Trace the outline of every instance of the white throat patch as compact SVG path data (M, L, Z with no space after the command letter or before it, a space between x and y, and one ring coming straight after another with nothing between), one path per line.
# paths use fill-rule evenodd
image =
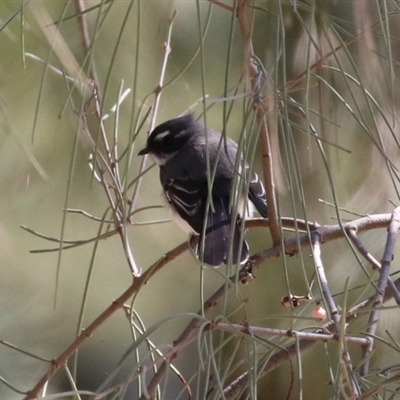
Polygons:
M160 166L164 166L177 152L176 150L175 152L168 154L162 153L155 155L157 154L152 153L150 154L155 163L159 165Z

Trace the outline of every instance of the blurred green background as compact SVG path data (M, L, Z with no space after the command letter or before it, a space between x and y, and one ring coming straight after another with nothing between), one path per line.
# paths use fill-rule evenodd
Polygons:
M334 202L333 191L339 206L361 214L388 213L393 207L388 200L398 203L397 171L388 165L382 153L397 167L399 158L398 136L398 9L382 11L368 2L302 2L265 1L254 3L253 48L274 83L266 97L274 98L278 116L275 160L280 214L326 223L337 223L335 210L317 201ZM0 339L41 357L53 359L74 340L93 244L62 252L57 301L54 305L58 252L33 254L29 250L58 247L23 230L21 224L50 237L60 237L70 171L74 159L68 206L101 217L109 203L88 165L88 152L79 144L74 154L79 114L69 103L65 79L29 55L34 55L58 69L63 67L47 40L31 9L37 2L27 2L21 13L21 2L3 0L0 4L0 275ZM168 82L183 70L199 47L199 19L203 31L209 23L203 45L203 67L200 53L185 72L162 92L157 124L182 114L203 97L203 85L207 97L207 124L220 132L224 125L222 98L229 64L228 88L235 88L245 72L244 41L230 12L205 1L161 1L134 2L126 25L122 25L131 3L123 1L105 2L99 16L99 7L86 14L90 33L95 40L92 56L102 91L109 80L103 101L105 112L116 103L119 87L133 88L135 75L138 88L121 104L119 124L121 147L128 142L132 110L153 105L150 94L158 84L171 15L177 10L171 38L171 51L164 82ZM206 299L224 282L225 269L204 271L204 290L200 268L188 252L163 269L139 293L134 306L147 328L167 318L173 319L152 334L150 339L163 350L172 344L191 318L171 318L200 309L202 289ZM307 304L302 311L283 309L279 301L285 293L307 294L314 268L307 248L301 256L267 261L255 272L256 280L229 294L226 307L218 305L212 315L229 314L246 299L246 316L261 325L288 329L293 313L308 315L314 304ZM113 370L132 342L130 328L122 311L116 313L79 351L78 388L95 391ZM83 323L85 327L132 283L119 236L101 242L95 260ZM174 224L166 223L154 225L134 225L129 228L129 238L137 266L144 270L187 237ZM356 303L368 280L345 241L336 241L323 246L323 257L332 293L342 293L347 276L351 287L362 286L348 294L347 308ZM333 392L328 364L337 357L335 345L319 346L302 356L302 393L297 378L289 398L328 398ZM21 391L30 390L50 365L4 346L0 346L0 376ZM257 399L286 399L291 378L291 366L284 366L261 380ZM96 237L99 223L72 213L66 219L64 239L77 240ZM86 60L77 17L59 24L61 36L80 65ZM144 176L137 207L162 204L157 167ZM328 58L288 93L283 88L332 48L351 40L355 42ZM198 370L197 349L195 345L178 357L176 364L187 379ZM42 3L54 22L76 14L73 3L59 1ZM244 105L238 99L227 125L229 136L238 139L243 127ZM386 238L383 230L366 234L363 239L370 252L380 259ZM252 253L271 246L268 230L257 229L247 233ZM139 172L140 158L135 155L144 145L148 128L148 118L135 142L130 170L131 179ZM383 313L378 332L387 330L398 339L398 311L390 310ZM387 346L380 345L376 368L400 362L400 356ZM135 215L134 222L169 218L165 209L152 209ZM312 124L324 140L326 166L304 120ZM176 377L169 377L167 399L175 398L183 386ZM64 372L48 389L55 393L70 389ZM0 383L0 399L21 399L21 395ZM120 374L125 377L134 366L133 356ZM380 110L366 98L364 88L377 100ZM199 102L192 110L198 117L204 110ZM307 110L307 119L302 116L294 101ZM112 133L114 120L110 117L105 126ZM236 313L231 322L241 321L244 314ZM295 327L316 325L307 319ZM353 349L356 361L361 359L361 350ZM346 72L362 84L343 78ZM126 395L135 397L135 383ZM79 112L79 102L75 92L73 99ZM310 289L319 297L317 284ZM97 6L96 2L87 1L86 7ZM255 160L256 169L261 171L259 159ZM135 59L138 43L140 59ZM356 218L345 213L343 219ZM232 49L228 63L228 47Z

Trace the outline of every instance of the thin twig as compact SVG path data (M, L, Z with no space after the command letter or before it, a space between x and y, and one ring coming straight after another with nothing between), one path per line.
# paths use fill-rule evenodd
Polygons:
M312 234L317 233L319 236L324 238L324 243L344 236L343 230L339 225L331 226L321 226L316 223L307 223L306 221L296 220L289 218L281 218L281 224L283 228L289 228L293 229L297 227L300 230L307 231L307 227ZM369 227L380 228L387 227L390 221L390 214L381 214L361 218L348 223L356 227L361 231L368 230ZM282 252L281 246L277 246L269 249L260 254L251 257L251 265L258 265L267 258L279 256ZM285 241L285 251L291 253L299 250L298 245L304 246L309 245L309 236L306 234L302 236L300 241L297 237ZM175 342L174 345L180 344L184 342L187 343L188 338L193 335L198 325L198 319L194 318L188 325L180 336ZM204 311L208 310L211 305L216 305L229 287L224 283L212 297L205 302ZM146 388L147 393L151 395L164 376L166 369L162 368L153 376ZM246 222L246 228L263 227L268 227L269 221L264 219L253 219ZM233 284L236 280L236 274L229 279ZM168 358L163 363L171 363L172 359ZM173 358L177 358L178 352L173 352ZM313 345L313 340L311 340L309 345ZM303 338L302 343L308 341ZM198 314L201 315L201 309ZM143 395L141 400L145 399Z
M388 228L391 218L391 214L377 214L368 216L341 225L326 225L318 227L313 231L320 236L320 242L323 243L344 237L346 230L354 226L357 230L359 232L380 228ZM287 254L293 255L299 252L302 248L310 245L310 239L308 233L300 236L287 239L285 239L283 247L279 245L262 251L252 256L250 260L253 265L257 266L267 259L281 255L283 251ZM266 220L262 221L257 220L257 226L268 226L269 221ZM294 228L293 221L286 219L282 219L282 227L286 225L291 223ZM249 226L253 226L252 221L249 221Z
M296 356L300 352L304 352L317 344L317 341L302 339L286 347L269 358L268 363L259 371L257 373L258 378L260 378ZM224 390L224 400L233 400L246 386L253 371L247 371L227 385ZM374 295L349 310L346 320L347 324L355 320L357 316L364 308L368 309L375 299L375 295ZM315 333L329 332L332 333L337 329L333 322L329 322L320 329L316 330ZM383 299L383 304L393 298L391 290L386 290ZM398 290L400 287L400 278L394 282Z
M169 28L168 33L167 40L164 44L164 56L160 74L159 82L157 86L154 90L155 97L154 100L154 104L152 108L152 113L149 128L149 134L154 128L159 106L161 98L168 60L169 56L171 52L171 44L172 30L174 21L177 14L176 9L169 20ZM142 180L142 176L140 176L136 183L130 202L128 215L130 215L135 206L136 202L139 192ZM139 172L139 176L145 171L148 156L144 155L141 161Z
M339 315L337 307L330 292L326 276L321 257L321 247L320 238L317 232L311 236L313 236L312 252L316 270L317 275L321 286L323 297L327 304L329 309L331 318L333 319L334 323L338 328L339 324Z
M227 290L234 286L234 285L237 280L237 274L235 274L225 283L209 298L205 302L202 308L196 313L200 316L216 305L220 301ZM164 360L157 373L153 376L146 389L148 394L153 395L157 387L165 375L167 366L178 356L178 351L172 353L169 357L164 356ZM193 318L181 334L178 339L174 341L174 348L181 349L183 344L195 339L195 334L199 324L199 318ZM143 394L140 400L146 400L147 398Z
M142 275L134 280L131 286L87 327L82 332L61 355L54 359L50 368L33 389L28 392L24 400L30 400L36 398L44 386L54 377L67 361L89 337L93 335L95 331L119 309L123 307L125 302L140 290L141 286L145 283L157 272L188 249L188 245L185 241L166 254L155 263ZM343 225L346 227L355 226L359 232L379 228L383 228L389 225L391 218L391 214L378 214L361 218ZM343 231L339 225L329 226L321 226L309 222L310 230L314 227L320 236L322 243L344 237ZM225 283L205 302L204 311L218 303L224 294L233 285ZM301 240L293 238L285 242L285 251L299 251L299 241L303 247L309 244L308 234L301 237ZM264 251L252 257L257 264L269 257L277 257L283 252L279 246ZM176 344L182 340L186 342L195 330L197 321L192 320L175 343ZM261 219L246 221L246 227L268 227L268 220ZM286 218L282 220L282 227L293 228L297 225L305 227L306 222L300 220L300 224L292 219ZM305 340L300 340L300 349L311 347L315 341ZM390 290L385 292L384 302L393 297ZM285 355L278 361L282 363L289 358ZM400 278L395 281L396 288L400 288ZM361 303L360 308L369 305L368 301ZM229 279L232 283L236 281L236 274ZM290 347L284 350L283 354L290 354ZM170 357L175 356L176 352L171 352ZM296 354L296 347L293 352ZM185 346L177 346L180 348Z
M95 66L92 62L90 65L90 76L93 82L94 93L93 94L95 114L99 122L99 128L106 155L105 159L99 154L98 143L95 143L90 134L85 115L82 115L83 126L82 128L87 137L88 141L91 145L91 149L95 154L93 162L97 167L101 183L114 214L114 225L121 239L122 244L127 262L133 276L136 277L140 276L140 272L136 265L130 246L127 233L127 222L123 219L119 204L122 204L122 196L117 173L115 166L115 161L109 145L102 115L102 101L100 91L100 84L95 70ZM82 0L75 0L75 7L79 15L78 22L81 33L82 43L83 48L86 53L90 51L91 45L89 32L85 14L83 13L85 9L84 4ZM105 176L106 170L112 179L113 185L109 184ZM113 188L114 199L109 188Z
M287 82L285 82L286 86L286 90L290 90L298 83L308 76L309 72L320 67L324 61L328 59L333 55L337 53L344 48L348 48L352 43L357 43L361 37L365 35L365 32L374 30L372 29L382 24L382 14L379 19L377 17L377 21L371 25L368 29L360 30L343 44L341 44L334 48L330 51L324 55L311 65L304 71L295 78ZM394 13L392 14L387 14L388 19L397 14Z
M166 254L149 268L146 272L139 277L135 279L131 286L90 324L87 328L83 329L81 333L62 354L53 360L50 368L44 376L40 380L33 389L28 392L24 400L28 400L35 399L39 394L42 389L59 371L67 361L78 349L85 341L93 335L96 330L118 310L122 308L127 301L158 271L181 254L187 250L187 243L184 242Z
M315 332L293 331L283 329L279 329L245 325L222 323L217 323L215 327L231 332L241 331L245 333L249 332L253 335L272 336L278 336L291 338L295 336L300 339L305 339L324 342L327 341L338 341L338 336L332 333ZM371 339L367 337L366 338L353 336L344 336L344 340L348 343L364 346L370 344Z
M312 252L315 265L316 271L321 287L324 299L328 306L332 320L333 320L335 329L333 331L337 336L339 333L339 325L340 319L338 310L336 305L331 294L322 261L321 254L321 245L320 238L318 233L312 233ZM347 351L348 350L343 349L343 353L342 355L345 365L348 370L352 370L351 363L351 359ZM359 394L358 386L354 380L352 375L349 374L348 377L350 382L351 388L353 394ZM343 335L339 335L338 338L343 339L346 337ZM344 324L342 324L343 330L344 332ZM370 339L367 345L370 345Z
M231 12L234 12L234 8L230 5L223 2L219 0L209 0L209 2L216 5L221 8Z
M374 270L381 270L381 264L368 251L358 237L356 233L355 229L348 229L347 233L350 239L360 253L370 264ZM397 304L400 305L400 293L397 289L393 282L393 281L389 275L388 280L388 284L391 289L393 293L394 298Z
M369 320L369 325L367 331L370 337L374 337L376 331L381 309L383 304L384 296L389 276L391 263L393 259L394 249L397 237L397 234L400 227L400 207L397 207L393 212L388 230L387 239L383 255L378 283L376 296L374 304L374 308L371 312ZM366 360L361 369L361 375L364 376L368 373L370 358L368 355L372 352L373 346L373 342L365 349L364 356Z
M265 79L254 61L254 54L251 36L251 27L250 18L248 14L251 8L248 5L249 0L239 0L237 6L236 13L241 33L245 43L245 54L244 56L247 67L247 71L254 98L254 107L257 120L259 124L259 136L263 162L262 163L264 180L266 191L269 225L274 246L281 245L281 232L278 215L275 191L275 186L273 172L273 157L271 149L271 143L266 116L266 112L268 108L274 109L272 106L267 107L263 99L261 92L264 88L263 84Z

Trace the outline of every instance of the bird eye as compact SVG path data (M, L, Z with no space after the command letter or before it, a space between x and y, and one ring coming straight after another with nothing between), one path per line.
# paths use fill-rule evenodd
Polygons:
M163 147L170 148L175 146L177 142L174 134L172 133L169 134L163 137L162 143Z
M165 137L164 140L164 144L169 145L172 143L173 143L173 139L172 135L169 135Z
M186 130L183 130L175 132L169 134L164 137L164 144L167 146L179 146L179 143L183 143L181 142L184 141Z

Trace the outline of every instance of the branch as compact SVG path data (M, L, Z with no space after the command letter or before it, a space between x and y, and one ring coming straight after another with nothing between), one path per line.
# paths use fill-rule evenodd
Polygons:
M40 380L33 389L28 392L24 400L29 400L37 398L40 392L47 383L55 376L68 360L78 349L85 341L93 335L95 331L119 309L123 308L125 302L140 290L141 287L158 271L181 254L187 250L187 243L184 242L165 255L155 263L143 274L134 280L131 286L116 300L90 324L87 328L83 329L81 333L67 349L63 353L53 360L50 368L44 376Z
M313 239L312 252L316 270L317 275L319 279L324 299L327 303L328 307L330 311L330 315L333 320L336 327L340 326L339 325L339 315L337 307L330 292L321 257L321 244L319 234L314 234Z
M376 214L360 218L341 225L327 225L321 226L317 224L311 225L311 237L314 235L319 235L321 243L325 243L340 238L345 237L345 230L354 229L360 232L366 231L379 228L387 228L391 220L391 214ZM271 247L252 256L250 261L253 265L257 266L267 259L281 255L283 251L289 255L293 255L299 252L302 248L310 245L310 239L308 234L283 240L283 249L281 245ZM295 228L294 219L281 218L283 228L287 227ZM265 220L265 223L259 220L255 220L257 226L268 226L269 221ZM249 220L245 227L251 227L254 222Z
M350 239L360 253L370 264L374 270L381 270L381 264L370 254L356 234L356 231L353 229L348 229L347 233ZM390 276L388 278L388 284L393 293L394 298L397 304L400 305L400 293L397 289L392 280Z
M270 357L268 363L259 371L257 371L257 377L260 378L284 363L297 356L297 354L301 353L309 349L319 342L307 339L301 339L303 340L297 341ZM224 400L234 400L240 392L245 388L249 380L249 373L253 373L253 371L245 372L224 388ZM376 296L371 296L371 297L349 310L348 314L346 318L346 323L348 324L357 318L357 314L364 309L369 309ZM336 328L334 322L329 322L314 332L316 333L329 332L333 334ZM390 289L385 291L383 298L383 303L391 300L393 296ZM400 289L400 278L395 281L396 288Z
M188 343L196 338L195 332L196 333L199 323L199 318L193 318L175 342L174 340L174 348L177 351L171 352L170 351L168 356L164 355L164 360L157 372L155 373L144 392L151 396L153 396L157 387L161 382L166 373L168 364L178 356L178 352L183 346L183 344ZM226 291L233 287L237 280L237 275L235 274L225 283L209 298L204 303L203 309L200 309L197 314L200 316L211 308L218 304L218 303L222 298ZM142 395L139 400L146 400L149 398Z
M269 223L270 231L274 246L278 246L281 242L281 232L275 194L275 186L273 172L273 157L271 149L271 141L267 123L266 114L267 107L262 97L261 93L264 88L265 75L263 76L264 71L259 70L254 60L255 60L251 37L251 25L249 22L250 18L248 14L251 7L247 6L250 0L239 0L237 6L236 13L241 33L245 43L245 60L247 67L247 72L255 101L254 108L257 120L260 128L259 132L260 144L262 155L262 161L264 181L265 184Z
M142 275L134 280L131 286L87 327L81 333L63 353L53 360L52 365L48 371L27 395L24 400L30 400L37 397L44 386L51 380L78 349L104 322L127 302L152 276L177 257L189 249L188 245L185 241L163 256L156 262ZM296 225L299 229L307 230L307 224L312 236L317 231L322 243L344 237L344 233L339 225L327 226L321 226L316 223L309 223L305 221L296 221L291 218L282 218L281 223L284 228L295 229ZM391 214L378 214L361 218L343 225L345 229L353 228L360 232L378 228L383 228L388 226L391 220ZM228 289L232 287L236 281L236 273L228 280L233 284L223 284L205 303L204 309L207 310L217 304ZM285 241L285 251L293 254L309 244L309 238L306 233L299 238L295 237ZM266 250L251 257L251 265L258 265L266 259L278 256L282 253L281 245ZM175 343L179 350L181 342L186 342L198 326L193 319ZM261 227L268 227L269 221L264 219L246 220L246 227L250 228ZM300 346L311 347L315 341L306 341ZM384 295L392 297L392 291L386 291ZM176 357L177 351L171 352L170 357ZM400 280L396 280L395 285L400 288ZM153 379L160 379L159 376ZM384 301L388 300L385 296Z
M153 108L152 109L152 114L149 129L149 134L154 128L159 106L161 98L168 59L171 52L171 44L172 30L174 21L178 11L175 10L170 19L167 40L164 44L164 56L162 65L158 84L154 90L154 95L155 95ZM135 186L130 203L128 215L130 215L134 209L141 184L142 180L142 174L146 167L148 155L143 155L139 170L139 178Z
M392 214L384 252L381 264L380 274L377 287L377 291L374 303L374 307L370 314L369 325L367 331L370 337L374 337L377 329L377 324L382 306L389 276L391 263L394 256L394 249L397 237L397 234L400 227L400 207L397 207ZM364 377L368 372L370 357L367 356L372 352L373 346L373 341L365 350L364 355L366 360L362 367L361 374Z
M173 344L178 350L163 356L166 358L156 374L154 374L144 392L151 397L162 380L166 373L168 364L178 356L178 351L182 346L183 343L188 343L189 338L193 337L198 327L198 318L193 318L180 336ZM324 238L324 242L346 236L339 225L329 226L321 226L317 223L312 223L301 220L296 220L292 218L282 218L280 222L283 228L306 231ZM345 224L345 227L352 227L361 231L378 228L383 228L388 226L390 221L390 214L380 214L361 218L357 220ZM223 284L205 303L204 307L204 311L208 311L211 306L215 306L220 300L225 292L231 288L236 283L237 275L231 276L228 282L232 282L232 285ZM251 267L259 264L267 258L275 257L280 255L282 251L281 247L277 246L251 257L250 263L250 274L251 272ZM269 220L261 219L252 219L245 222L246 228L269 227ZM291 252L299 251L298 244L301 241L296 237L285 242L285 250ZM239 275L239 281L246 281L250 278L247 274L247 265L242 270L242 275ZM312 340L304 339L301 341L305 349L314 344L315 336ZM301 237L302 246L309 245L309 236L306 234ZM368 338L362 340L365 345L370 343ZM295 346L293 354L295 355L298 349ZM139 400L146 400L145 394ZM199 310L198 315L202 315L202 310ZM319 331L315 334L324 334Z
M338 338L337 335L320 331L318 332L312 332L296 331L254 326L249 326L237 324L217 323L216 326L221 329L231 332L235 332L240 331L246 333L250 333L250 335L276 336L287 337L296 337L300 339L306 339L314 341L320 341L324 342L331 341L337 342ZM345 336L343 339L348 343L364 346L371 344L371 338L367 337L366 338L351 336Z

